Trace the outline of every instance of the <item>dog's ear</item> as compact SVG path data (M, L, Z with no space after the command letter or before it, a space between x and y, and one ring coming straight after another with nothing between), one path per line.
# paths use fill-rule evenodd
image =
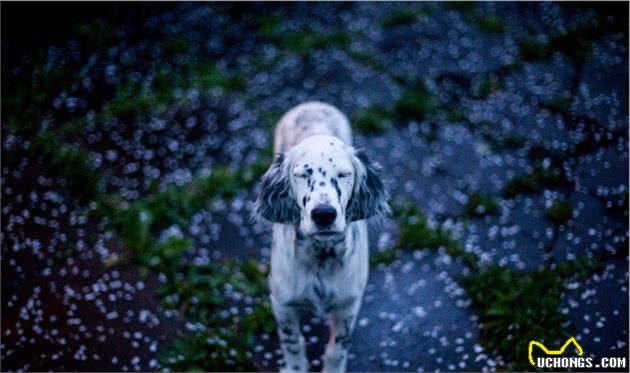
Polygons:
M292 195L288 170L283 154L282 153L277 156L275 160L267 171L262 177L261 182L261 190L255 205L255 209L256 215L272 222L279 223L295 223L299 222L300 214L299 207Z
M355 182L354 189L346 210L346 216L351 221L361 220L376 216L381 216L389 213L390 209L387 203L389 196L377 171L378 167L368 159L364 151L356 151L353 162L355 165Z

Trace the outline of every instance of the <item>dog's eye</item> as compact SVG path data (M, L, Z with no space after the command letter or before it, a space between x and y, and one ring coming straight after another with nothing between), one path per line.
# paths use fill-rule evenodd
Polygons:
M297 178L307 179L309 175L304 173L300 173L299 174L295 174L293 175Z
M341 172L338 174L338 178L344 178L350 176L351 173L349 172Z

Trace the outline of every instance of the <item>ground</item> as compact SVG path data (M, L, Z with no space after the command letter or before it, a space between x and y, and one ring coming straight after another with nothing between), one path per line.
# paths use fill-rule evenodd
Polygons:
M2 5L2 370L270 370L282 363L267 302L266 275L270 242L270 225L250 219L259 177L271 161L272 128L283 112L308 99L332 103L351 118L357 146L382 165L382 176L392 196L393 216L370 225L372 272L353 338L349 371L428 371L529 370L527 343L537 339L552 349L574 335L588 356L628 356L628 4L498 3L224 3L134 4L92 7ZM319 370L326 330L321 319L303 316L312 370Z

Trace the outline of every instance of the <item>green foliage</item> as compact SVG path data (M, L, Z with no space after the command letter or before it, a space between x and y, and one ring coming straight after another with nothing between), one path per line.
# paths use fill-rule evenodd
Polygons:
M52 101L63 91L69 89L73 82L76 72L67 67L59 65L45 65L45 55L36 55L37 61L33 62L32 72L27 77L17 78L9 75L2 78L2 90L12 93L3 96L1 101L3 129L13 134L20 135L30 138L35 137L40 129L40 123Z
M483 31L491 33L500 33L504 32L505 28L505 22L502 18L495 14L489 14L477 17L474 21L477 26Z
M355 115L352 121L356 129L360 132L366 134L380 134L386 132L391 126L391 113L385 109L376 105L372 105L365 110Z
M549 58L554 51L558 51L563 53L578 63L582 63L591 55L593 43L605 35L610 35L609 20L605 18L598 18L600 19L586 21L573 25L562 31L550 36L548 42L543 42L530 36L519 41L519 45L521 52L521 56L528 61L532 61Z
M316 31L310 28L295 30L287 30L282 28L282 14L278 13L269 15L261 16L254 19L254 26L256 27L258 36L280 48L299 55L304 56L311 54L314 50L334 47L341 48L347 48L351 42L351 35L344 31L336 31L328 33L324 33Z
M504 149L523 148L526 144L525 139L519 136L510 133L506 133L502 134L497 132L493 125L485 124L480 126L481 130L481 134L485 142L487 142L493 149L497 150Z
M451 232L441 227L432 227L427 218L411 204L407 204L396 208L396 215L399 221L400 227L400 244L402 248L411 249L436 249L443 248L448 255L455 258L461 257L466 264L473 268L477 268L478 264L478 259L474 253L465 251L459 242L452 237Z
M600 31L594 24L589 23L587 24L579 24L560 33L553 36L550 41L553 50L557 50L562 52L577 62L585 61L592 53L592 45L595 40L603 35Z
M570 219L572 218L573 212L573 207L569 201L563 201L559 200L554 202L546 211L546 217L553 223L557 225L564 224Z
M65 190L72 199L82 202L86 202L92 199L98 192L98 187L101 177L99 173L93 168L86 151L78 147L59 143L59 137L58 132L44 132L33 140L29 149L29 153L41 159L43 168L46 175L50 177L62 177L65 183Z
M175 88L182 87L187 89L193 87L204 93L216 88L226 91L241 90L246 86L246 80L238 74L229 74L225 71L218 68L214 62L197 61L184 66L176 71L164 68L160 69L151 81L138 82L129 79L117 87L114 96L111 101L105 104L99 115L103 120L108 121L117 118L128 121L146 117L151 114L164 114L171 106L186 103L187 97L176 97Z
M534 193L546 189L566 187L569 183L563 171L559 168L546 168L538 166L529 174L512 179L505 188L502 195L506 198L513 198L521 194Z
M258 35L265 39L272 40L276 40L282 37L282 33L280 27L283 17L283 15L279 13L273 13L266 15L262 15L254 19L254 24L257 28Z
M251 186L266 172L273 160L272 156L271 151L261 155L251 166L244 169L240 174L240 180L243 186Z
M377 71L384 71L385 67L383 63L378 58L374 53L365 52L361 51L350 51L350 56L355 60L359 62L372 68Z
M473 97L481 99L484 99L491 95L493 92L499 88L498 83L496 79L492 79L492 77L485 75L474 82L477 83L473 85L472 90Z
M267 268L259 266L256 262L228 260L223 263L216 263L205 266L187 266L181 271L185 274L170 282L160 291L164 297L166 306L170 308L179 308L188 318L200 324L202 327L179 339L160 357L161 365L174 371L252 371L256 369L251 360L253 348L256 342L256 336L264 332L271 333L276 329L267 295L266 284ZM228 291L241 293L244 298L251 299L251 305L225 298ZM238 313L224 313L230 306L239 309Z
M415 22L417 19L419 14L416 10L408 9L399 10L386 17L382 22L381 25L386 28L390 28L403 25L409 24Z
M565 326L567 322L566 316L560 312L561 299L566 284L570 279L579 278L583 279L598 270L600 264L592 258L582 257L575 261L559 263L556 267L528 272L516 271L496 265L485 268L479 273L474 273L463 278L462 285L472 300L472 306L482 325L480 332L480 343L490 352L501 356L510 363L505 369L509 371L522 371L531 369L528 360L528 342L534 339L549 345L556 345L565 341L573 331Z
M388 249L389 250L377 251L370 253L370 264L373 268L379 265L379 264L388 265L394 262L396 258L396 250Z
M394 108L396 115L405 118L409 118L421 121L425 119L425 117L436 112L438 104L428 90L423 82L418 82L411 85L407 90L403 92L399 100L395 104L395 108Z
M219 87L227 91L243 89L246 85L246 79L242 76L238 74L230 74L218 68L214 62L197 62L187 66L187 74L188 80L192 86L198 88L200 91L205 92L213 88Z
M470 197L468 202L464 208L464 215L470 217L490 215L496 215L499 211L499 205L496 197L475 193Z
M141 215L145 217L143 221L151 227L150 231L155 232L173 224L185 225L192 215L203 208L207 207L214 198L229 198L235 195L237 190L244 187L241 175L225 168L218 167L209 176L197 178L183 187L172 185L167 187L164 191L151 194L142 199L129 203L115 196L102 197L99 202L99 211L105 216L109 217L114 224L114 228L118 228L124 234L125 226L135 225L140 228L138 221ZM143 248L145 241L141 235L137 237L130 237L130 241L124 243L134 247Z
M551 110L555 112L563 112L569 110L573 101L573 100L570 96L566 96L562 95L554 98L548 102L544 103L543 105Z
M104 17L97 17L99 18L77 24L74 28L75 34L86 39L89 44L98 48L104 50L114 41L116 28L109 20Z
M174 224L185 225L195 213L206 206L216 197L230 198L246 181L242 173L235 173L223 168L217 168L210 176L196 179L184 187L171 186L162 192L155 192L142 199L128 202L115 196L103 197L99 202L97 212L109 219L109 224L125 247L133 254L131 258L141 266L164 274L167 280L160 291L165 307L179 309L191 321L201 326L175 342L162 355L160 360L163 367L177 371L191 370L248 371L255 370L251 358L256 336L264 332L273 332L275 325L267 298L267 268L259 266L256 262L232 260L200 266L191 265L182 260L182 253L193 243L189 237L175 234L161 240L154 239L161 230ZM229 292L242 294L241 299L252 300L245 303L235 301L228 297ZM241 313L224 312L231 307L237 307Z
M167 105L174 102L172 97L171 90L167 93L156 94L149 83L139 83L129 79L124 83L118 86L114 95L111 101L104 106L100 114L103 119L107 121L117 118L129 121L146 116L151 113L163 113L167 110Z
M187 52L190 48L190 41L185 36L176 34L169 37L164 41L163 45L164 51L168 54L179 54Z
M341 48L345 48L349 46L351 41L351 36L347 33L342 31L338 31L326 34L310 30L300 30L287 33L283 38L283 46L285 47L291 52L304 56L311 54L314 50L334 47Z
M552 50L548 42L542 41L532 36L529 36L522 39L517 42L520 52L521 57L526 61L534 61L542 59L546 59L551 56Z
M460 107L449 107L445 109L444 108L445 115L446 113L446 118L449 122L454 123L458 123L466 121L467 119L466 115L463 112Z
M469 12L473 11L476 7L476 2L472 1L446 1L448 2L444 2L444 4L448 9L455 10L462 12Z

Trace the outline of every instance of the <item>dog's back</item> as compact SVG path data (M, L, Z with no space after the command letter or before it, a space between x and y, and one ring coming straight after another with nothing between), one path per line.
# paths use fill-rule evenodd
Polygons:
M286 152L306 138L315 135L326 135L333 136L338 138L348 145L352 145L352 136L350 124L346 116L333 106L322 102L306 102L295 107L290 110L281 118L276 127L274 142L274 153L282 153Z

